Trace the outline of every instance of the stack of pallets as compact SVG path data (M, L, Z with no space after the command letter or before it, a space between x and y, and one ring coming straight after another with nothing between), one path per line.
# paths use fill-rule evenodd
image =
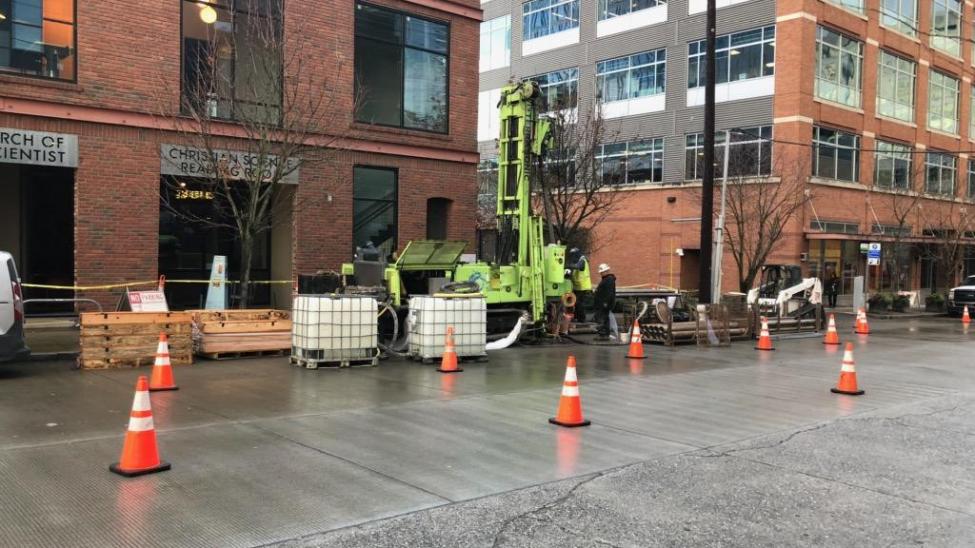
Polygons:
M81 313L80 318L80 352L77 364L84 369L96 369L144 366L153 364L161 331L168 335L171 364L184 365L193 363L190 314L183 312L112 312L107 313Z
M202 310L190 311L193 325L193 349L197 355L213 359L223 359L239 357L282 354L291 350L291 334L292 324L289 312L269 309L239 310Z

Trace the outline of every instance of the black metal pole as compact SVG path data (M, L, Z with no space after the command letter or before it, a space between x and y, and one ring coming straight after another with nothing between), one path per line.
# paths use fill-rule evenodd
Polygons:
M706 39L705 74L706 83L705 90L702 197L701 218L699 289L699 302L703 304L712 304L712 266L713 244L713 206L715 159L714 151L715 139L715 54L716 0L707 0Z

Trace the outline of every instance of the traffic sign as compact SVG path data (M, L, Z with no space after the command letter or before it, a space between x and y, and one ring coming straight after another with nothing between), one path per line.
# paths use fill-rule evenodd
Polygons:
M868 244L867 257L867 264L870 266L876 266L880 264L881 250L881 243L877 242L871 242Z

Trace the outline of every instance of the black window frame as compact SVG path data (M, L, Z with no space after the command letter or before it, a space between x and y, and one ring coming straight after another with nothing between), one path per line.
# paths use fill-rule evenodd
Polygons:
M80 57L78 49L78 3L83 0L72 0L72 16L73 20L69 23L72 27L72 51L74 55L74 65L73 78L56 78L43 75L15 70L8 66L0 65L0 74L9 75L40 80L67 83L77 83L80 63ZM12 14L5 14L8 18L7 19L12 26ZM51 20L60 24L68 24L67 22L60 20ZM41 29L43 34L43 3L41 7L42 13L42 25Z
M398 250L400 233L399 226L399 214L400 210L399 206L400 186L399 168L395 167L371 165L367 164L355 163L352 170L352 183L351 187L352 195L350 216L352 221L352 233L351 235L353 252L357 246L363 245L355 241L355 207L358 200L374 202L380 202L381 200L362 198L357 199L355 196L355 174L357 169L366 169L392 172L394 177L394 188L393 197L391 201L393 208L393 216L395 223L394 227L393 248L394 251Z
M179 52L180 68L180 114L187 115L183 108L186 98L183 79L186 71L185 44L185 38L183 31L186 4L201 4L199 0L179 0L180 4L179 34L180 54ZM284 99L284 87L285 83L284 66L283 58L280 63L278 79L281 85L279 91L278 114L275 125L281 125L285 108ZM235 5L238 0L206 0L207 4L215 9L223 9L234 13L239 12L252 13L244 9L236 10ZM213 116L212 119L231 123L239 121L241 119L233 115L236 111L236 97L231 97L231 116ZM279 30L283 41L286 24L285 19L285 0L276 0L279 5ZM233 81L236 76L236 61L233 66ZM250 105L263 105L260 103L246 102ZM263 17L273 17L273 15L262 14ZM245 3L249 0L239 0Z
M366 39L397 46L404 50L408 48L445 56L445 115L443 131L430 129L405 126L406 110L405 94L406 80L405 60L403 60L403 69L400 82L401 102L399 115L400 125L389 124L359 119L358 111L353 113L353 118L356 123L443 135L449 135L451 107L450 101L451 79L451 56L452 30L450 21L419 15L405 11L369 2L357 1L352 3L353 10L358 11L358 6L361 5L395 14L404 17L409 17L444 26L446 30L446 48L445 53L414 46L408 46L405 42L405 26L403 42L395 42L374 37L363 37ZM353 13L353 65L354 97L360 97L358 77L355 73L355 59L359 35L357 31L356 13Z

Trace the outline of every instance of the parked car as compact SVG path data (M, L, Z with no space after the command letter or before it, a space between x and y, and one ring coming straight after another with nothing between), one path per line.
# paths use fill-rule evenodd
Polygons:
M0 251L0 362L25 359L29 356L30 350L26 344L24 333L24 311L23 294L21 284L12 255L6 252Z
M968 306L970 314L975 315L975 276L968 276L960 286L950 289L948 293L947 308L948 315L961 315L963 310L964 306Z

